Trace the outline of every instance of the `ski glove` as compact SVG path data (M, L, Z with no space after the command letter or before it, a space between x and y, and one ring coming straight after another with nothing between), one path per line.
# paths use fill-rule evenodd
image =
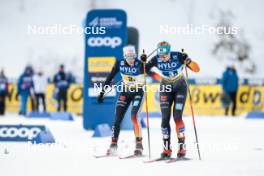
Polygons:
M185 61L188 59L188 54L183 52L182 55L182 60Z
M146 62L147 60L147 55L146 54L142 54L140 57L142 62Z

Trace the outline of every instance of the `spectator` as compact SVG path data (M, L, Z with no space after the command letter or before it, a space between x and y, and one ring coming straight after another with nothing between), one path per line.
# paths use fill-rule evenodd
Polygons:
M5 104L6 96L8 96L8 81L4 73L4 70L1 70L0 75L0 115L4 115L5 113L6 106Z
M44 75L42 71L40 71L35 75L33 76L34 88L35 95L36 99L36 111L39 112L40 110L40 101L42 101L43 109L44 112L46 112L46 100L45 100L48 81L47 77Z
M60 65L59 71L54 77L53 81L55 85L56 98L58 102L57 112L62 110L62 103L63 105L64 111L67 111L67 95L68 89L70 85L70 81L67 76L64 69L64 65Z
M37 101L36 103L36 98L34 90L32 89L31 93L30 94L31 108L32 111L36 111L37 109L36 110L36 105ZM34 74L34 70L32 66L30 65L28 65L28 68L30 71L31 76L33 77L35 73Z
M76 78L72 72L70 70L67 74L68 79L70 82L71 83L76 83Z
M18 94L20 97L20 109L19 114L21 115L25 115L27 111L27 104L29 96L33 95L32 94L34 85L33 86L32 72L30 67L28 65L25 69L24 73L19 77L17 85Z
M223 74L222 79L222 86L224 94L227 97L231 100L232 104L232 116L235 116L236 109L237 105L237 103L236 99L239 86L239 79L237 73L237 72L234 66L229 66L231 67L227 67ZM225 108L225 114L227 117L228 113L230 104L228 104Z

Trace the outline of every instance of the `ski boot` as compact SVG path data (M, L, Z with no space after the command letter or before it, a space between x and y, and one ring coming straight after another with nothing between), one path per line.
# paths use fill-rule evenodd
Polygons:
M184 144L185 146L185 138L184 137L182 138L178 138L179 148L177 155L178 159L179 158L185 157L186 153L186 150Z
M178 158L182 158L185 157L186 153L186 150L184 149L179 149L177 155Z
M170 159L172 154L172 151L170 145L170 138L163 138L163 149L164 147L163 153L162 151L160 158L162 159L166 159L164 160L169 159Z
M137 156L142 156L143 148L142 142L142 138L136 138L136 146L134 151L134 155Z
M161 158L164 159L170 159L171 158L172 150L170 149L164 149L164 150L161 154Z
M117 138L112 138L112 141L108 150L107 151L107 155L112 156L112 155L116 155L118 145L117 147Z

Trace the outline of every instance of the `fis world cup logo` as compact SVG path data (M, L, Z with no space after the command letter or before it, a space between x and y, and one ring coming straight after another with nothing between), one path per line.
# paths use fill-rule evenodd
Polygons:
M89 24L91 26L98 26L99 24L99 17L97 17L93 19Z
M28 141L31 140L37 136L42 130L40 127L28 126L22 126L14 125L12 126L0 126L0 141L2 140L9 139L14 141L18 141L23 139Z
M113 37L90 37L87 42L87 44L91 47L108 47L115 48L121 45L122 43L122 39L119 37L115 36Z
M123 21L118 20L118 18L114 17L96 17L89 22L89 26L94 26L92 27L99 26L103 26L107 28L121 28L123 24Z

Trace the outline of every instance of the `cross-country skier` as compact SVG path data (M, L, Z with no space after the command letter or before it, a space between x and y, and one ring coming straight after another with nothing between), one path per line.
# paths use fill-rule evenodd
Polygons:
M179 149L177 155L179 157L183 157L187 154L184 146L185 142L185 128L184 123L182 119L182 114L183 112L187 94L187 85L185 81L183 72L185 64L189 69L195 72L199 72L199 66L195 62L188 58L188 55L184 53L171 51L171 46L167 41L163 41L158 43L157 50L157 55L150 59L150 61L146 63L147 70L151 70L153 75L152 76L160 81L160 105L162 116L162 121L161 125L163 138L164 148L163 152L161 154L161 158L170 158L172 152L170 144L171 130L170 124L171 110L173 105L173 117L176 124L176 131L179 145ZM141 57L141 61L146 61L147 57L144 53ZM157 71L154 72L153 68L157 68Z
M142 141L141 126L138 114L141 108L143 101L144 93L143 88L144 82L143 63L137 58L137 54L134 46L128 45L123 48L123 53L124 59L117 61L113 67L111 72L108 76L104 84L104 87L109 86L115 75L120 72L122 79L122 84L123 88L119 95L116 105L115 116L114 124L112 130L113 130L112 139L110 147L107 152L107 155L112 155L116 153L117 147L118 139L120 131L120 125L128 108L131 103L132 105L131 114L131 118L133 123L136 140L136 145L134 153L137 157L138 156L142 155L143 148ZM98 97L98 103L102 103L104 99L104 95L105 93L104 88Z

